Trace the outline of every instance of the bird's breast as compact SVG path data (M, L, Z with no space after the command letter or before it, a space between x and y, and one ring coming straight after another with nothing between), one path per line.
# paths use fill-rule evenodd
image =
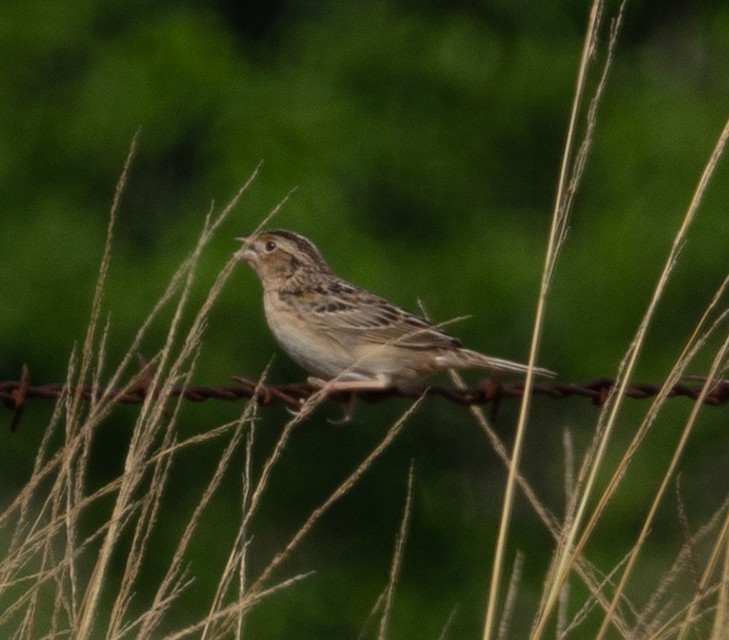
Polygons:
M306 317L306 309L305 304L300 305L294 304L276 294L264 294L264 309L269 328L284 351L298 364L309 372L321 378L330 379L340 374L353 364L353 353L338 341L333 333L326 331Z

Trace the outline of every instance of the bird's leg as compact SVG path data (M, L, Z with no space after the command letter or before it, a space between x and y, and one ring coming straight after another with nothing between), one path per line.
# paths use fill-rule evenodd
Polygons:
M325 391L327 395L348 392L349 396L347 400L343 405L344 412L342 418L336 421L328 420L333 424L344 424L350 422L353 416L356 397L356 393L362 391L376 391L385 389L391 386L389 378L381 377L372 379L354 380L325 380L315 377L309 377L307 380L309 384L318 389Z

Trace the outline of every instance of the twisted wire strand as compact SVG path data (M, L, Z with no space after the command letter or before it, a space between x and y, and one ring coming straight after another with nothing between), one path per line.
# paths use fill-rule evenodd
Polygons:
M406 387L393 387L381 390L346 391L329 393L329 398L343 404L350 403L353 396L370 403L384 401L394 397L415 399L422 395L437 396L461 405L497 405L503 398L517 398L523 396L524 386L522 381L503 382L494 376L467 388L436 385L425 385ZM278 384L260 384L258 380L233 375L234 383L216 386L191 385L173 387L171 396L198 403L210 400L234 402L254 398L262 407L281 403L295 410L320 388L305 382ZM0 382L0 402L14 414L10 430L16 430L27 401L36 398L57 399L64 393L78 392L78 388L61 383L31 385L28 369L24 365L20 379ZM585 398L595 405L602 405L615 387L615 381L607 376L591 380L569 383L554 381L541 381L533 385L532 394L553 399L564 399L577 396ZM121 404L141 404L148 395L157 392L144 375L139 382L123 391L119 391L115 401ZM668 397L684 397L695 401L699 396L706 377L691 376L692 383L678 383L669 390ZM646 399L657 396L663 385L654 383L631 383L625 390L625 396L635 399ZM703 402L708 405L717 406L729 403L729 380L717 380ZM89 400L94 393L98 397L109 391L85 385L81 390L82 399Z

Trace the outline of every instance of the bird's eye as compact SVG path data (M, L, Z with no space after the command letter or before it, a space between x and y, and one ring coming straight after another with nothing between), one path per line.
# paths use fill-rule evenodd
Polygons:
M267 240L264 246L265 252L269 253L273 251L277 248L277 246L276 242L272 240Z

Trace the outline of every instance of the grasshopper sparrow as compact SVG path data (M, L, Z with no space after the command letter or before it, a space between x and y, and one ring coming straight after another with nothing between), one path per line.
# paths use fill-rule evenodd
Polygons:
M379 389L420 380L443 369L478 367L498 371L527 372L526 365L484 355L462 347L461 343L421 317L408 312L373 293L341 279L330 268L318 248L306 238L291 231L273 230L237 239L244 242L240 255L257 273L262 283L265 313L269 327L282 348L301 366L316 377L311 382L332 390L360 389ZM536 368L535 373L552 376L553 372Z

